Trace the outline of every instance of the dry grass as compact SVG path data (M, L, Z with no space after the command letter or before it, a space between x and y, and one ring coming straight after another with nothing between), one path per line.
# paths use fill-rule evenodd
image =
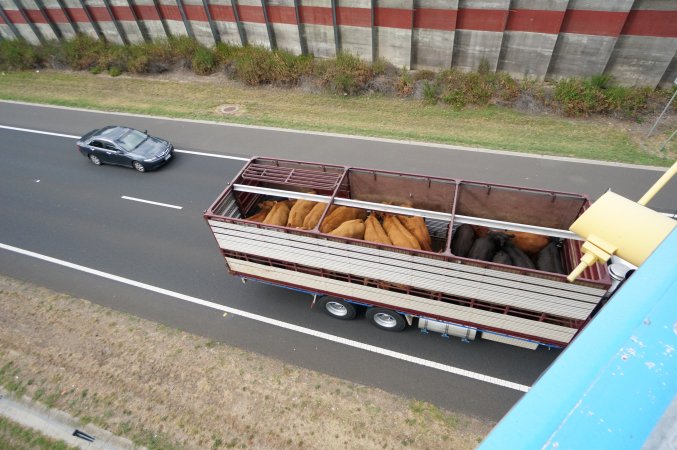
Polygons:
M151 448L370 449L383 448L433 448L472 449L490 430L493 424L440 409L430 404L411 400L300 368L159 325L9 278L0 276L0 383L16 395L26 395Z
M153 77L110 76L68 72L41 71L4 73L0 78L0 98L106 110L271 126L453 144L534 153L656 165L668 165L675 156L676 143L670 144L666 152L659 154L655 151L667 137L668 125L663 126L653 140L647 142L642 139L651 124L636 125L626 121L571 119L550 115L530 115L499 107L469 108L460 111L438 105L426 105L420 101L369 96L347 97L306 93L300 89L250 88L226 79L222 74L202 78L185 72ZM215 110L222 104L240 105L243 112L235 116L224 116Z

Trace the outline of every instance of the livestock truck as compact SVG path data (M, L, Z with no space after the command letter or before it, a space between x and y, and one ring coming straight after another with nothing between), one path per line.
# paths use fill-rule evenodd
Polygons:
M253 157L240 171L204 214L230 273L243 279L259 281L311 294L314 304L331 316L345 320L355 318L363 309L368 320L379 329L397 331L412 326L467 340L480 338L532 349L540 346L565 347L610 297L612 280L605 264L596 264L586 269L576 281L568 282L564 274L576 267L581 256L582 241L567 229L591 204L583 195L498 184L362 168L260 157ZM465 224L477 230L545 237L556 244L561 273L460 256L451 251L456 232ZM408 248L322 232L322 223L340 206L353 208L382 218L388 215L422 218L430 238L430 250ZM311 229L295 228L282 223L272 224L261 220L272 203L310 201L321 205L322 217Z

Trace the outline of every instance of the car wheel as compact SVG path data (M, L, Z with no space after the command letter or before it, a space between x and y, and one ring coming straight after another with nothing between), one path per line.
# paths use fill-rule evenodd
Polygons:
M367 319L376 327L387 331L400 331L404 330L406 326L406 322L403 316L396 312L385 308L373 307L368 310L366 314Z
M355 318L357 312L354 305L344 300L330 297L324 297L319 300L319 305L324 312L330 316L342 320L350 320Z
M102 164L100 159L95 155L94 154L90 154L89 157L90 160L93 164L98 166Z
M133 164L134 169L142 173L146 171L145 167L139 162L138 161L134 161Z

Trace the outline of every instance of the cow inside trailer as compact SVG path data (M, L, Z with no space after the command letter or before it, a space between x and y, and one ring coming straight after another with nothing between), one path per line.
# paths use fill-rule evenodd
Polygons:
M611 283L604 266L598 265L588 269L576 283L567 283L565 275L462 257L451 253L451 242L460 224L466 224L494 231L536 233L557 239L561 246L561 261L566 271L573 267L580 256L580 242L566 229L590 203L581 195L384 171L254 157L245 167L205 214L231 273L236 275L339 298L358 303L393 310L408 316L443 322L480 331L489 339L520 339L553 346L565 346L590 317L595 307ZM320 232L322 221L311 230L270 225L249 220L266 200L286 201L290 199L312 200L325 205L324 220L331 205L351 206L375 214L392 214L423 217L432 242L432 251L418 250L335 236Z

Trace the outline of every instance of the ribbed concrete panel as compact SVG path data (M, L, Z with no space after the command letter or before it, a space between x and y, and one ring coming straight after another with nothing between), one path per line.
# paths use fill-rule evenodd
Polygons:
M606 68L606 72L613 74L615 80L625 85L649 86L654 87L658 85L669 67L677 51L677 2L659 2L647 0L637 0L629 15Z
M215 26L218 31L222 44L223 43L234 45L242 45L242 43L230 0L210 0L209 4L211 16Z
M143 35L135 18L135 14L132 10L128 0L109 0L115 18L130 44L135 44L144 42Z
M337 21L339 30L340 50L344 52L349 53L367 61L371 61L373 54L373 48L371 22L371 0L336 0L337 4Z
M159 0L160 9L166 25L169 31L172 36L187 36L189 33L182 19L176 0Z
M299 0L300 14L308 53L315 55L317 57L332 58L336 56L336 51L333 22L332 17L331 0Z
M674 81L677 80L677 54L674 55L670 63L659 84L659 87L665 89L672 89Z
M624 85L631 86L644 86L657 87L664 75L667 71L677 51L677 38L662 38L646 36L620 36L617 42L606 70L607 73L613 74L614 80Z
M457 28L454 43L454 51L452 61L452 66L466 71L476 71L483 60L488 62L490 70L497 70L503 36L510 6L510 0L459 0L458 9Z
M59 3L55 0L43 0L42 2L44 6L46 14L53 24L59 31L63 39L72 39L75 35L75 30L69 21L69 18L63 10L61 10Z
M413 18L413 0L377 0L375 14L376 56L387 60L396 66L409 68L411 63L411 49Z
M89 10L95 21L97 21L99 27L107 40L112 43L123 45L124 42L115 25L103 1L104 0L84 0L84 3L88 6Z
M40 10L39 6L32 0L21 0L16 2L23 7L25 13L39 31L39 32L45 40L55 40L59 38L55 33L50 25L51 19L42 12Z
M278 49L287 51L293 54L298 55L302 53L302 49L299 34L299 28L296 21L296 15L295 11L294 0L267 0L266 3L268 8L267 12L275 42Z
M457 14L458 0L414 0L414 26L412 38L412 68L421 69L443 69L451 67L453 53Z
M529 77L543 80L547 73L564 16L569 0L512 0L497 69L509 73L516 78Z
M77 27L78 32L93 38L98 38L97 33L92 23L91 23L82 7L81 3L77 0L62 0L69 14L73 21L75 27Z
M268 30L266 26L261 0L237 0L240 19L243 23L243 27L249 44L255 46L260 46L269 49L271 48L271 43L268 34Z
M19 33L21 38L32 44L38 45L41 42L38 36L24 18L12 0L0 0L0 4L5 14L15 30Z
M570 77L590 77L604 72L625 22L635 0L616 0L612 2L605 0L570 0L562 25L561 33L556 44L549 70L548 77L555 79Z
M135 0L131 2L136 12L137 18L140 22L140 26L145 27L148 37L153 40L163 39L167 37L165 30L162 23L160 13L156 7L152 0Z
M215 43L215 37L212 31L204 5L201 0L183 0L183 7L195 38L197 40L202 44L209 47L213 46Z

